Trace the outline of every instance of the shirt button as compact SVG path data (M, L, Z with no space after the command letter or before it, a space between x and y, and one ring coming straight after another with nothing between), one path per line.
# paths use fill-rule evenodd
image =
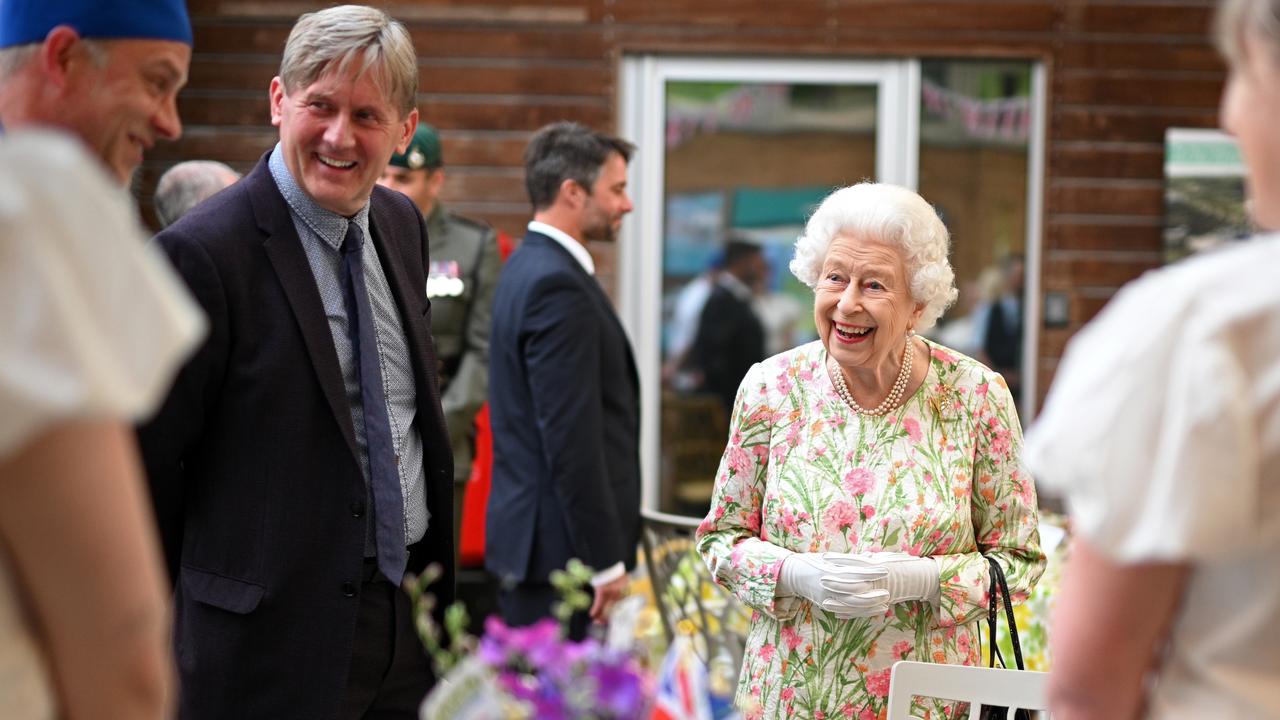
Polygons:
M365 511L365 506L363 502L355 501L350 504L349 508L353 517L356 518L361 518Z
M342 592L344 596L350 598L355 597L357 593L355 585L349 581L342 584Z

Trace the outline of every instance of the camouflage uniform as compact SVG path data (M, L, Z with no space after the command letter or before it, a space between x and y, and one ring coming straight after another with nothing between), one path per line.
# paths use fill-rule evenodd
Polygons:
M500 267L500 259L494 230L486 224L452 214L437 203L427 220L430 262L427 291L432 307L432 329L440 364L441 400L453 450L456 484L465 484L470 477L475 439L475 415L487 398L487 361L493 293ZM457 487L454 500L460 512L465 487Z

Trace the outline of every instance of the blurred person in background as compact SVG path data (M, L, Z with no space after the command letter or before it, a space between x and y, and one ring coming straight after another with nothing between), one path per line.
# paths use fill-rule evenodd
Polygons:
M1028 439L1029 465L1046 487L1066 496L1075 537L1049 636L1052 648L1051 711L1060 720L1221 718L1280 718L1280 435L1280 286L1274 278L1280 263L1280 238L1269 235L1204 254L1148 274L1122 289L1069 344L1044 407ZM1231 70L1220 108L1223 126L1237 138L1245 164L1253 219L1261 229L1280 230L1280 138L1273 119L1280 113L1280 3L1270 0L1227 0L1218 9L1215 38Z
M765 339L764 328L753 306L755 289L762 284L768 270L760 245L731 237L725 246L722 270L717 274L699 317L696 332L685 359L685 369L699 381L693 390L713 395L721 402L726 420L731 411L737 388L747 370L765 357Z
M240 174L225 164L217 161L193 160L178 163L165 172L158 181L154 198L156 215L162 229L174 223L194 207L241 178Z
M947 231L930 205L909 189L867 182L835 191L824 200L797 241L791 271L814 290L814 317L819 339L752 366L741 382L708 514L696 532L697 547L717 581L755 611L735 701L754 719L872 716L885 712L891 666L900 660L978 665L991 575L989 559L1001 564L1015 600L1025 600L1045 567L1040 548L1035 486L1021 464L1021 432L1012 395L998 374L915 334L930 328L955 297ZM911 716L944 717L954 710L939 700L916 701Z
M1025 261L1022 255L1013 253L1004 256L1000 262L1000 280L997 292L993 293L989 301L982 303L974 312L974 334L980 349L977 358L1003 376L1015 400L1020 400L1024 329L1023 318L1025 283Z

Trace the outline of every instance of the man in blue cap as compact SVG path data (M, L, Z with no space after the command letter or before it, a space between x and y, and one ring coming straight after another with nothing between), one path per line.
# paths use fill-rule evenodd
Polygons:
M9 130L25 126L59 127L80 138L122 184L128 184L143 155L158 139L175 140L182 134L175 96L186 81L191 54L192 34L184 0L0 0L0 125Z
M427 223L430 262L426 293L432 305L432 330L440 366L441 401L453 451L455 492L454 522L455 544L459 538L464 491L471 475L475 438L475 416L487 398L487 364L493 295L501 263L495 231L487 224L449 212L439 200L445 177L440 140L435 128L420 122L406 151L393 155L378 184L405 193L420 209Z

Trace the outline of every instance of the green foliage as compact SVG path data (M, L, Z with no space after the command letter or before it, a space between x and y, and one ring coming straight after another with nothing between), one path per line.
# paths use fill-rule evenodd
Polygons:
M444 609L443 628L436 622L434 615L437 601L434 595L428 592L428 587L442 576L442 570L439 564L433 563L420 575L406 578L404 587L411 600L415 626L419 638L432 661L433 669L438 677L442 677L476 647L477 639L468 633L469 615L462 602L455 602Z
M466 632L471 619L466 608L459 600L443 610L443 628L435 619L437 600L427 589L443 575L440 565L433 563L427 567L421 575L406 577L404 587L412 603L415 628L420 640L431 659L435 673L440 678L477 647L478 639ZM587 611L591 604L591 596L587 590L594 571L577 559L571 559L565 570L552 572L550 581L562 598L553 607L553 612L567 636L569 620L574 613Z
M565 570L554 571L550 576L550 582L560 595L562 599L553 606L553 613L560 622L567 634L569 621L574 613L587 611L591 604L591 596L586 589L590 584L593 570L575 557L568 562Z

